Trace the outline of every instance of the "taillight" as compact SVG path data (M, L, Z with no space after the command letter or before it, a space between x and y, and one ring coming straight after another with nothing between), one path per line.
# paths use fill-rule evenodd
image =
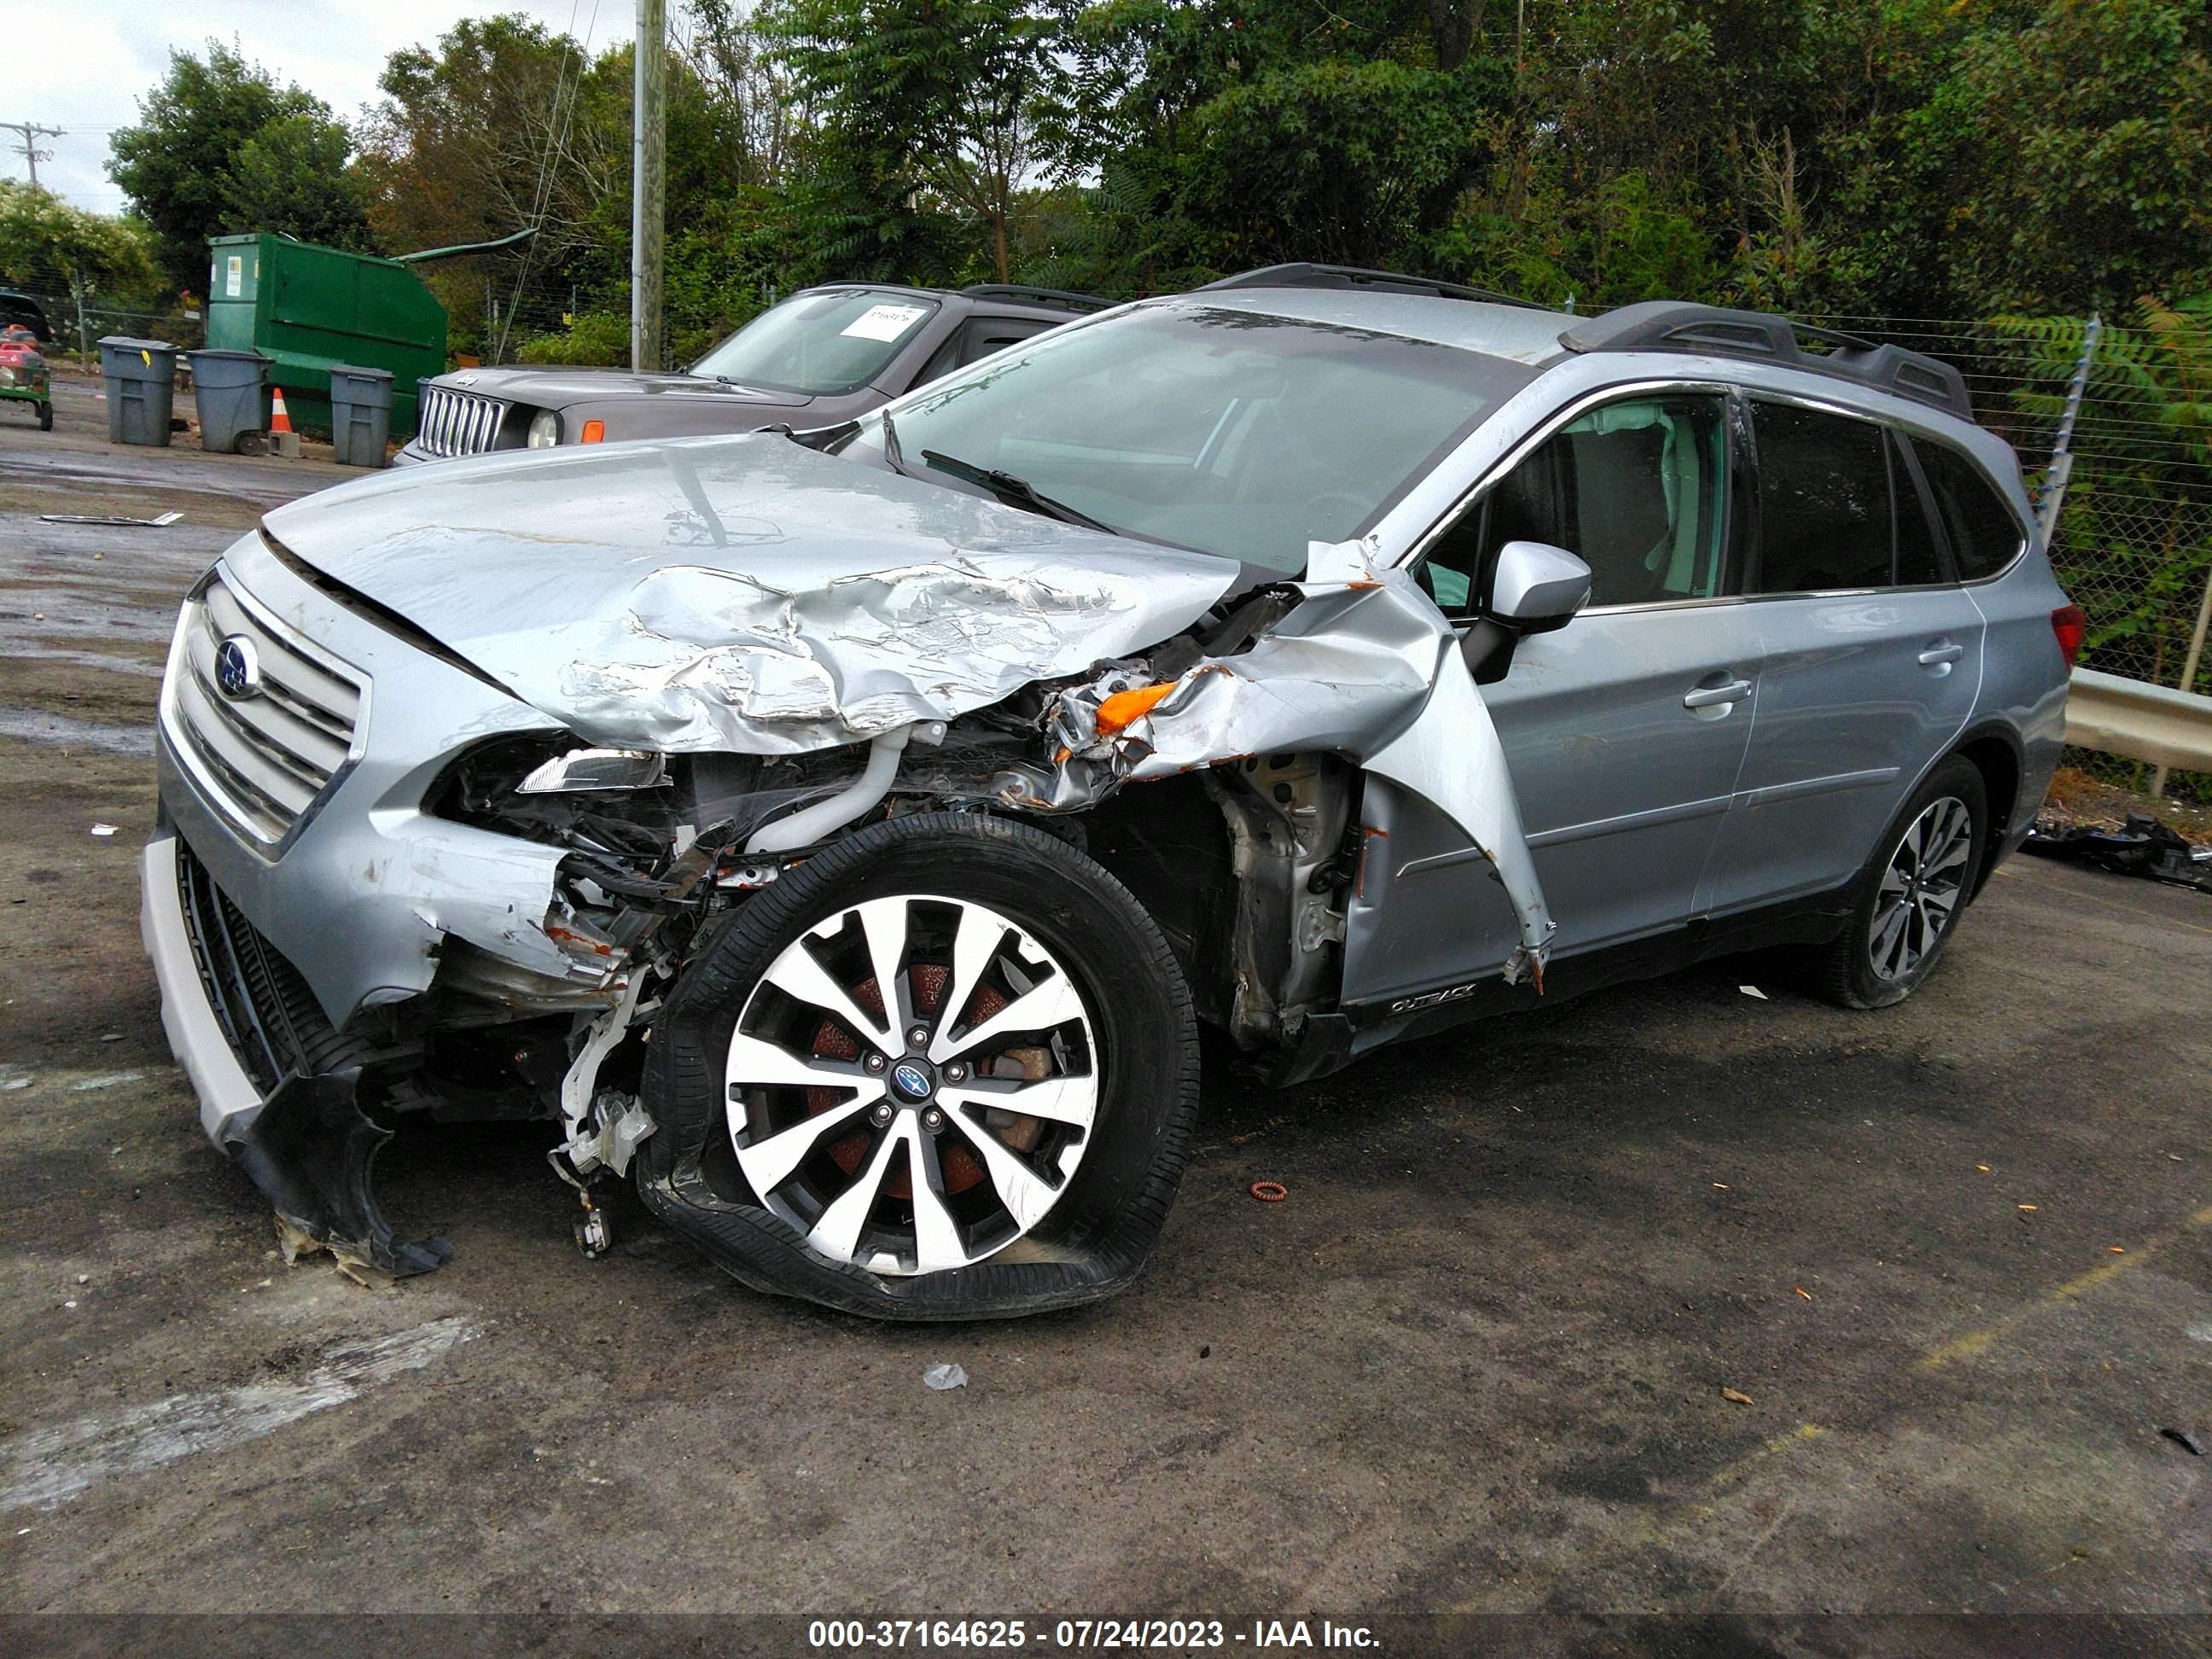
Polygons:
M2074 666L2081 646L2086 630L2086 615L2079 605L2069 604L2054 610L2051 614L2051 623L2065 664L2070 671Z

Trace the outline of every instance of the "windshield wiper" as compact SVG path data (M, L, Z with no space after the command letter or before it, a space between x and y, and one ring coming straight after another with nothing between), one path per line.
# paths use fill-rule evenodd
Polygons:
M1123 534L1116 528L1036 490L1028 481L1002 471L986 469L933 450L922 450L922 459L932 467L988 489L1006 504L1026 508L1052 519L1115 535Z

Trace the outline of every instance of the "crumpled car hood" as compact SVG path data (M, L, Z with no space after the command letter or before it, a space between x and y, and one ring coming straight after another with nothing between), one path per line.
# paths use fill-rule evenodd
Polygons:
M853 743L911 721L955 718L1039 680L1069 676L1158 642L1198 619L1237 579L1236 562L1105 535L808 449L777 434L749 434L492 456L368 479L305 498L268 514L265 532L295 556L403 617L538 708L597 743L676 751L798 752Z

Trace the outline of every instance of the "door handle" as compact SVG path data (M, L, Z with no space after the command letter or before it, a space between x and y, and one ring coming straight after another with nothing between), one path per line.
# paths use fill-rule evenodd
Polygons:
M1918 653L1917 662L1924 667L1933 667L1955 662L1964 655L1964 647L1958 642L1946 639L1940 639L1932 642Z
M1683 707L1692 710L1723 705L1732 705L1748 697L1753 690L1751 682L1746 679L1736 679L1720 685L1694 689L1684 696Z

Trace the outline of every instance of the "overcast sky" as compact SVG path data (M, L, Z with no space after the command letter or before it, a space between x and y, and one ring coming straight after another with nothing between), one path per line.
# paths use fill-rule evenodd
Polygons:
M210 35L239 48L246 58L313 92L349 123L378 96L375 82L390 52L432 41L463 16L521 12L599 46L628 39L635 27L634 0L0 0L0 38L12 46L9 89L0 94L0 118L64 128L65 136L40 140L55 156L39 164L40 180L78 205L107 213L121 210L122 196L104 173L110 132L137 119L137 100L165 76L171 48L200 54ZM17 134L0 131L0 177L21 180L27 175Z

